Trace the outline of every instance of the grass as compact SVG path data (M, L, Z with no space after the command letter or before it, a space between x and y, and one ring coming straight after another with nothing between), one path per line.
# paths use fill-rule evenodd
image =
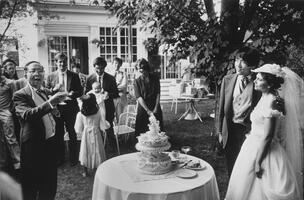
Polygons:
M224 157L218 155L214 148L215 140L211 133L214 129L214 119L208 116L212 113L214 106L214 100L205 100L196 104L199 112L201 112L203 122L202 123L198 120L193 121L183 120L177 121L177 120L185 110L184 104L178 104L178 113L176 114L170 110L171 103L162 103L163 110L165 130L170 139L172 147L171 149L180 149L181 146L186 145L191 145L192 151L188 154L201 158L209 163L214 168L218 184L221 199L224 199L228 183L228 179ZM94 175L85 178L81 176L81 166L70 167L68 163L65 164L58 169L58 186L56 200L90 200L91 198L94 179ZM121 143L121 150L122 154L132 152L131 148L126 144ZM114 152L112 153L107 153L108 158L118 155Z

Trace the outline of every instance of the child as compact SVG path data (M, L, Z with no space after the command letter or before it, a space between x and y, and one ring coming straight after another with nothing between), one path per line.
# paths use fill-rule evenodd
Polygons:
M84 171L82 174L85 178L88 174L88 169L96 169L102 162L106 160L106 158L102 136L102 132L105 132L106 129L110 127L109 123L106 121L104 116L100 114L100 110L97 104L95 95L89 94L81 97L82 102L82 106L81 110L77 115L75 125L75 131L78 133L82 133L81 145L80 146L79 160L82 166L84 166Z
M105 106L104 101L108 96L108 92L104 91L100 83L98 82L94 82L92 85L92 90L91 90L86 94L91 94L91 93L95 95L97 103L98 104L100 109L100 113L105 116Z

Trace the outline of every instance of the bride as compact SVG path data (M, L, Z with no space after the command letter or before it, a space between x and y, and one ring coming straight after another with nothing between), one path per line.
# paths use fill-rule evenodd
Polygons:
M302 79L288 68L282 68L278 65L274 64L266 64L252 71L257 73L255 81L255 89L262 92L262 97L251 114L252 128L243 145L237 159L232 172L227 191L226 200L303 200L303 146L302 142L303 120L303 111L304 84ZM286 115L276 109L276 101L280 95L284 100Z

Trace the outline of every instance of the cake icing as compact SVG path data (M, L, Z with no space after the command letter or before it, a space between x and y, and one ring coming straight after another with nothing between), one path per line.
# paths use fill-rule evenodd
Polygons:
M138 167L141 172L147 174L163 174L169 172L171 169L171 160L167 153L162 153L167 150L171 147L170 143L168 141L169 137L165 133L160 131L159 123L153 115L149 119L150 122L149 127L149 131L146 132L137 137L138 141L136 145L137 150L142 152L138 155L137 164Z

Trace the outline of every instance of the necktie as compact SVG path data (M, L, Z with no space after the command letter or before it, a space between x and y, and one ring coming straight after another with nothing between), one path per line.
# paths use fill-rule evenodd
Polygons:
M248 82L248 78L245 76L241 79L240 90L242 94L243 91L246 87Z
M99 76L99 83L101 84L101 88L103 85L103 81L101 76Z

